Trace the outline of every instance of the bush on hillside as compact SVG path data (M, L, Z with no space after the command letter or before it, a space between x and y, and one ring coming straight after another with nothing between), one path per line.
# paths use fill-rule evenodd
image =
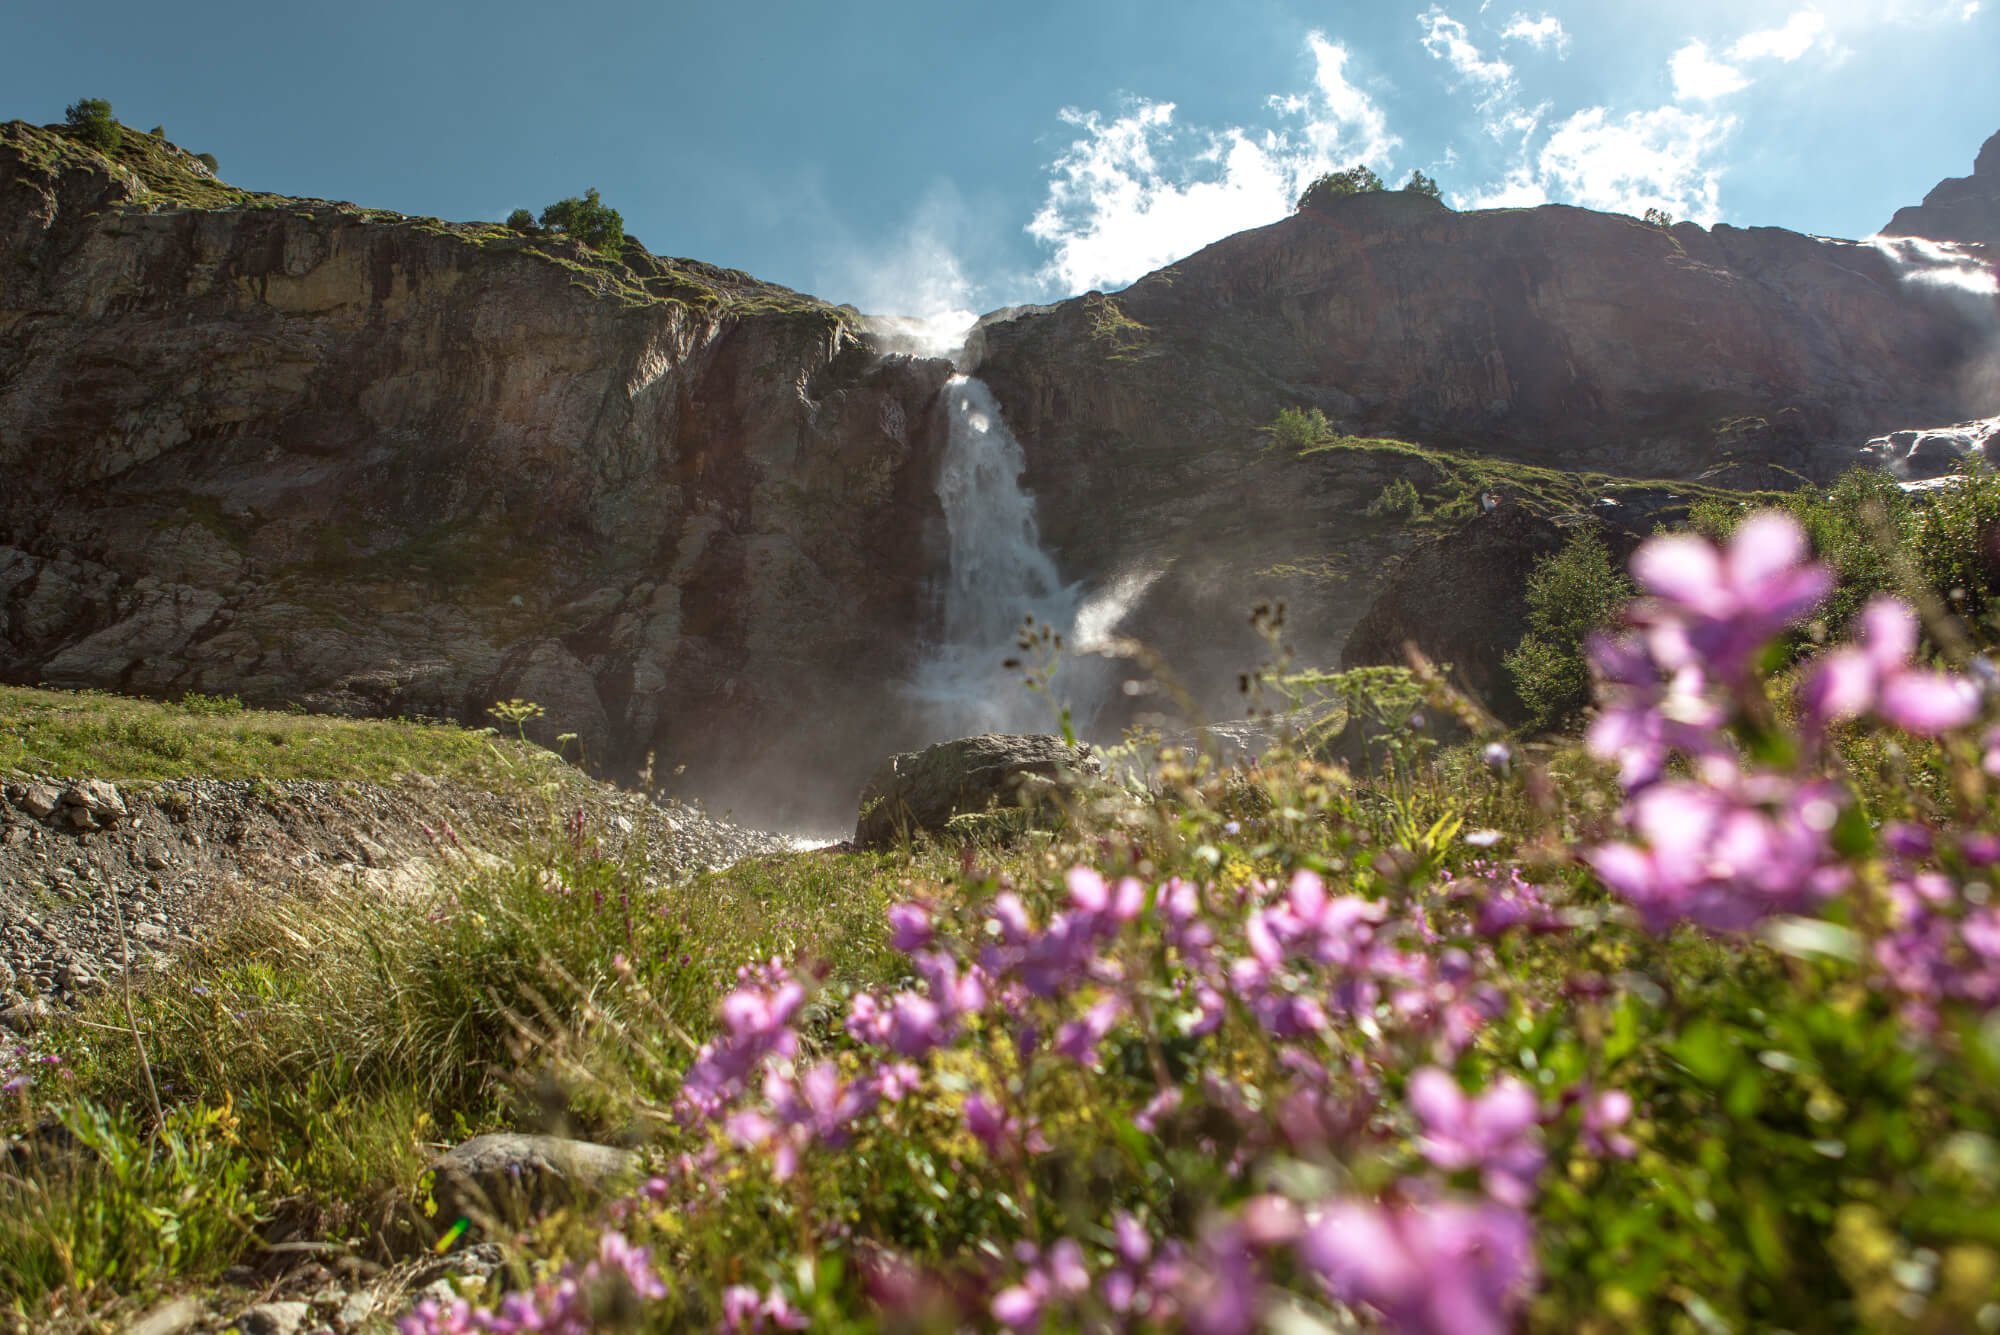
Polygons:
M1281 410L1269 430L1273 445L1295 453L1306 449L1333 435L1333 427L1323 411L1316 409L1294 409Z
M1358 164L1344 171L1326 173L1310 184L1300 196L1297 206L1298 211L1325 207L1337 199L1359 194L1381 192L1386 188L1380 177L1365 165Z
M1632 584L1613 562L1601 536L1591 529L1579 530L1562 549L1539 562L1529 576L1527 591L1529 631L1503 662L1532 729L1556 727L1575 718L1589 701L1590 677L1583 647L1592 633L1608 625L1617 610L1633 595Z
M505 224L509 229L522 234L531 234L537 230L536 218L530 210L520 207L509 214Z
M72 104L66 110L65 127L72 137L102 151L110 151L118 146L122 133L108 100L88 97Z
M1952 483L1914 497L1904 492L1892 476L1870 467L1851 470L1828 488L1806 488L1783 499L1782 506L1804 527L1816 555L1835 570L1836 585L1817 613L1827 634L1843 633L1869 599L1880 593L1929 594L1961 616L1980 643L2000 642L2000 629L1992 621L2000 580L2000 473L1977 461L1969 463ZM1690 512L1689 527L1713 539L1730 535L1749 511L1748 502L1716 499L1697 504ZM1808 648L1812 637L1802 630L1788 640L1794 656Z
M212 174L219 172L219 161L213 153L203 152L195 155L196 160L202 164Z
M1406 192L1419 194L1441 202L1441 189L1435 179L1418 170L1413 170L1409 180L1402 188Z
M1422 505L1420 496L1413 482L1405 478L1399 478L1389 482L1366 508L1365 512L1369 517L1412 520L1421 515Z
M621 213L602 204L598 190L591 188L580 198L568 198L544 208L539 220L542 227L557 230L595 249L609 253L616 253L625 237Z

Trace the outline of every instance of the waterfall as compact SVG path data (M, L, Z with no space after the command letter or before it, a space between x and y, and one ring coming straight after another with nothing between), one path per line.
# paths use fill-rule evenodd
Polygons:
M1064 584L1041 543L1033 499L1019 484L1026 460L987 385L962 373L951 378L945 388L949 430L936 488L949 533L949 562L942 589L941 637L927 649L911 684L928 726L940 738L994 731L1049 731L1056 725L1056 701L1024 686L1022 669L1002 667L1006 660L1022 657L1016 643L1028 616L1068 638L1078 616L1078 589Z

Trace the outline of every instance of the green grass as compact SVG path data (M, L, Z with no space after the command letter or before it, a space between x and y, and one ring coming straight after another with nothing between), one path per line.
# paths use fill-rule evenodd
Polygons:
M914 879L943 880L956 858L936 850L881 856L823 853L761 858L687 882L663 884L643 864L600 859L594 830L552 830L505 865L459 865L423 904L347 896L281 903L248 896L225 930L184 959L171 977L148 980L133 1000L136 1018L180 1150L154 1152L140 1126L146 1088L120 998L101 997L51 1037L62 1062L22 1097L23 1121L56 1115L83 1128L106 1166L53 1159L14 1179L0 1177L0 1269L20 1317L38 1328L104 1303L129 1313L166 1290L203 1285L255 1250L258 1227L279 1216L346 1251L384 1261L428 1232L426 1163L438 1149L484 1131L510 1127L624 1141L647 1131L632 1111L661 1105L741 965L778 955L819 960L831 981L867 986L900 974L887 945L883 911ZM186 1243L175 1251L148 1222L170 1219ZM104 1174L130 1161L112 1193Z
M245 709L231 700L195 696L176 705L95 692L0 686L0 771L127 781L152 781L194 777L218 779L339 780L386 783L411 773L502 792L527 792L551 781L582 784L582 776L556 762L552 754L510 739L448 725L403 721L356 720Z
M1417 486L1429 506L1415 524L1429 528L1449 528L1476 514L1479 493L1494 489L1536 513L1550 516L1587 510L1600 498L1632 497L1646 493L1670 493L1691 504L1708 498L1766 504L1776 499L1774 493L1750 493L1680 480L1636 478L1594 471L1572 472L1488 456L1467 454L1389 438L1371 438L1327 432L1298 449L1300 458L1339 452L1412 460L1427 466L1431 477Z

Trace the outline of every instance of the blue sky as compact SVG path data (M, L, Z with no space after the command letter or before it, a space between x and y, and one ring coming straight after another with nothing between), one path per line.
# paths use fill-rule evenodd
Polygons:
M870 310L932 315L1119 285L1227 233L1278 218L1311 174L1361 159L1395 182L1422 168L1462 207L1547 200L1851 236L1868 234L1946 175L1962 175L2000 117L1990 69L2000 49L2000 0L1549 0L1456 0L1455 4L1076 0L670 3L524 4L242 2L43 4L0 3L0 117L52 121L78 96L109 97L123 120L217 155L233 183L459 219L494 218L596 185L654 251L720 262Z

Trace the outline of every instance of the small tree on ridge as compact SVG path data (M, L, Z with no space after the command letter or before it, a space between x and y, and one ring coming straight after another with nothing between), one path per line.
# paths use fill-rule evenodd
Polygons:
M1297 207L1301 211L1313 208L1324 208L1335 199L1358 194L1382 192L1386 187L1380 177L1365 165L1359 164L1344 171L1326 173L1310 184L1300 196Z
M559 231L600 251L615 253L623 241L624 235L622 217L619 212L602 204L597 188L587 190L582 198L567 198L545 208L540 216L540 226Z
M117 147L121 138L121 128L115 118L109 100L97 98L86 98L70 105L66 110L66 127L71 136L102 151L109 151Z

